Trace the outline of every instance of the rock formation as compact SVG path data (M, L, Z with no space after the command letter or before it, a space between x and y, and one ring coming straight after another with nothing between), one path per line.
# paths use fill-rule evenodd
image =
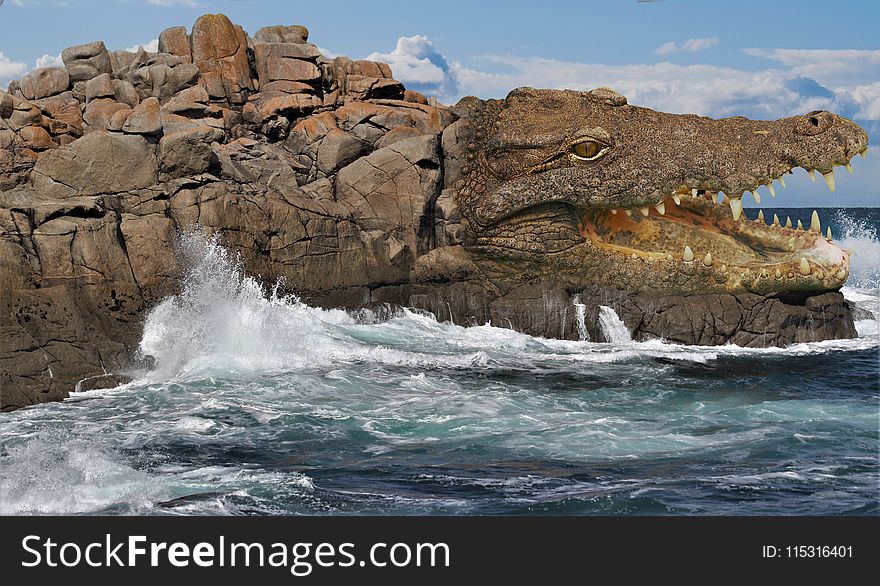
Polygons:
M115 385L133 363L145 312L178 287L181 268L175 250L177 233L198 226L222 234L223 244L239 253L250 273L271 284L283 276L285 287L310 303L330 307L414 306L463 325L491 323L538 335L577 339L573 295L587 301L587 325L594 340L602 339L594 320L599 304L613 305L638 339L661 337L686 343L764 345L854 335L850 312L837 292L787 297L759 293L656 297L610 285L560 283L543 274L521 279L497 274L503 265L474 256L474 229L460 210L457 191L469 162L467 127L455 123L461 114L404 88L384 63L323 57L304 26L266 26L251 36L221 14L199 17L189 34L182 26L161 32L158 53L110 51L99 41L65 49L62 68L38 68L0 93L0 317L0 408L6 410L65 397L82 380L81 388Z

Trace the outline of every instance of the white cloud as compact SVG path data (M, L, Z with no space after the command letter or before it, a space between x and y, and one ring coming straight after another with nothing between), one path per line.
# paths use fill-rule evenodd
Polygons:
M689 39L679 46L676 42L672 41L664 43L655 49L654 53L663 56L675 53L680 51L691 52L698 52L719 44L719 37L705 37L703 38L693 38Z
M774 118L802 113L816 109L827 109L864 120L878 120L880 105L880 83L868 76L860 85L829 87L812 78L784 68L749 71L710 65L678 65L670 63L619 65L589 64L548 59L490 55L482 58L483 67L473 69L454 62L452 69L463 95L470 94L482 97L502 97L513 88L524 86L585 90L607 85L626 95L631 103L673 113L692 113L717 117L737 115L744 115L754 118Z
M658 55L666 55L674 53L678 51L678 47L676 43L672 41L670 41L661 45L655 49L654 53Z
M458 91L458 85L455 73L444 56L438 52L428 37L420 35L409 37L400 37L394 50L389 53L373 52L367 59L384 62L389 64L396 79L400 80L409 88L425 94L443 97L454 96Z
M138 52L141 47L147 52L153 53L158 52L158 38L156 38L144 44L134 45L125 49L128 52Z
M5 89L10 81L21 77L28 69L26 64L22 62L14 61L7 57L4 53L0 52L0 88Z
M817 49L743 49L746 54L778 62L795 74L814 78L824 85L841 86L863 83L867 80L880 80L880 50L839 50Z
M704 50L716 45L719 43L718 37L706 37L704 38L693 38L686 41L682 46L682 50L689 52L696 52Z
M35 60L35 68L50 67L62 67L65 65L63 63L60 52L57 56L54 56L49 54L45 54Z

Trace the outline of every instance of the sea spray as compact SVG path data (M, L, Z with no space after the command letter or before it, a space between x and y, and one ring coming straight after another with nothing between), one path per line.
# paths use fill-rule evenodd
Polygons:
M279 294L279 284L268 292L253 278L244 273L241 260L221 246L217 235L209 238L199 231L181 235L181 254L185 272L180 293L166 299L151 311L146 320L140 348L141 354L154 356L161 377L193 370L217 369L224 371L259 369L296 368L317 364L336 355L344 343L333 329L334 324L355 322L346 312L335 310L326 311L306 306L296 296Z
M863 289L875 289L880 287L880 242L877 237L877 228L869 224L866 219L856 216L850 211L846 209L839 209L835 219L838 227L842 228L842 233L835 235L835 242L841 247L852 252L850 260L850 274L847 280L847 285L854 288Z

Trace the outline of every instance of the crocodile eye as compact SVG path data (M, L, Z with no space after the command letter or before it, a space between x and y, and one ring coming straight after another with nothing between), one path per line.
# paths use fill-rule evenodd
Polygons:
M591 160L596 158L603 152L603 146L599 142L588 140L576 144L571 147L571 153L577 158L583 160Z

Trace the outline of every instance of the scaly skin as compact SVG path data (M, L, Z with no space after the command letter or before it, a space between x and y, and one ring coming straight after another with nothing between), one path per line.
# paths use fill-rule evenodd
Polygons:
M833 170L867 148L867 134L853 122L825 111L771 121L755 121L740 117L717 120L699 116L667 114L629 105L623 96L607 88L584 92L519 88L502 100L463 99L454 109L466 122L460 132L467 144L467 161L455 186L459 208L467 226L466 246L489 275L517 274L521 279L550 278L571 287L599 284L651 295L799 291L818 292L838 289L848 277L849 255L823 236L818 218L804 231L741 218L742 196L780 180L795 167L822 172L833 191ZM714 200L723 191L727 205L716 205Z

